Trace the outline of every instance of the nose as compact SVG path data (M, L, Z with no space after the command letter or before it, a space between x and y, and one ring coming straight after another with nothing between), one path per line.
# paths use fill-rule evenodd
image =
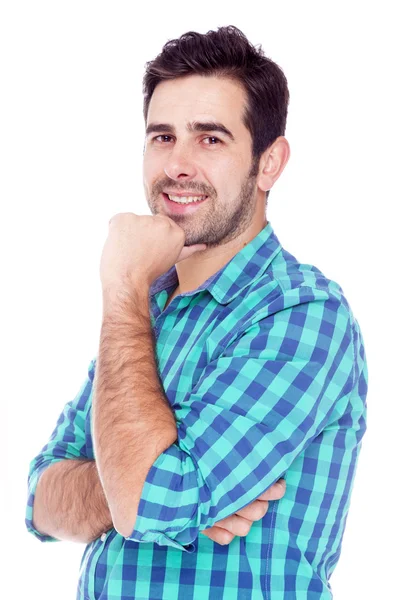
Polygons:
M168 177L175 180L182 179L190 180L195 178L197 174L197 169L188 145L176 143L169 153L164 169L164 171Z

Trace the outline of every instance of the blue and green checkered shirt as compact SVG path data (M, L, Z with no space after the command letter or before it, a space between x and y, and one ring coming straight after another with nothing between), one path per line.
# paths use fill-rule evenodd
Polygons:
M157 458L146 475L134 530L128 538L111 529L85 547L80 566L77 600L308 600L333 598L329 580L339 558L361 442L366 429L367 364L362 333L341 287L312 265L299 263L294 256L282 248L270 222L244 247L227 264L195 290L176 296L164 311L167 299L178 283L175 265L152 284L149 297L157 366L167 398L176 416L177 440ZM41 473L54 462L66 459L95 459L92 436L91 406L96 359L91 360L87 376L74 400L67 403L47 443L29 466L26 529L42 541L59 541L34 529L32 518L35 490ZM250 504L282 476L286 481L286 493L280 501L271 501L266 516L253 524L247 536L234 538L229 545L219 545L200 532Z

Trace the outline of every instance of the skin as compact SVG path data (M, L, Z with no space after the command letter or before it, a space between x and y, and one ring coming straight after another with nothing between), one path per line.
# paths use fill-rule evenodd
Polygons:
M156 130L147 136L143 161L143 180L145 194L152 216L127 213L115 215L109 222L109 234L103 249L100 270L103 293L103 315L118 317L130 304L124 300L140 295L137 302L147 304L149 289L152 282L172 266L176 266L179 282L178 287L170 296L168 303L178 294L194 290L223 266L267 225L265 210L265 192L271 188L282 172L290 156L289 144L283 136L278 137L262 155L258 164L254 164L251 152L251 136L241 120L246 100L245 92L239 84L225 78L192 76L168 81L157 86L150 102L146 126L162 123L170 125L170 129ZM268 510L268 500L280 499L285 493L284 481L282 486L275 484L250 505L202 533L219 543L227 543L236 535L247 535L253 521L261 518ZM161 192L166 189L210 196L193 214L178 215L169 212ZM188 131L188 124L195 121L206 122L213 121L221 123L233 134L234 140L222 133L213 131ZM175 440L174 420L171 418L171 440ZM166 448L172 442L166 438L165 443ZM152 465L152 459L144 471Z
M185 234L185 246L207 243L207 249L196 253L176 264L180 293L194 290L223 266L267 225L265 210L265 192L271 188L282 172L290 156L290 149L286 138L281 136L262 154L254 176L249 175L254 168L251 150L252 145L251 134L243 124L242 117L246 101L245 91L239 84L227 79L192 75L184 78L162 82L156 87L150 102L146 126L156 123L170 123L174 129L174 134L162 130L153 132L146 137L143 165L143 182L147 202L153 215L166 215L182 228ZM161 194L163 189L184 191L208 195L209 199L192 214L178 215L169 213ZM194 121L215 121L221 123L233 134L235 141L220 132L187 132L187 124Z

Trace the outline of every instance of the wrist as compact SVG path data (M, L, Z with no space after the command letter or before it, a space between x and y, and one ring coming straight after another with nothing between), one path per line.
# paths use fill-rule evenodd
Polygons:
M147 314L149 310L149 286L142 281L132 284L129 288L125 286L110 286L102 289L103 311L103 318L110 315L115 316L120 315L126 318L132 316L139 314Z

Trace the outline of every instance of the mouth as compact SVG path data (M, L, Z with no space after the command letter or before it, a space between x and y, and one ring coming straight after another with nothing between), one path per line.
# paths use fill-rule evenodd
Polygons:
M181 202L178 201L177 196L170 195L177 200L172 200L169 195L163 192L162 194L164 201L166 207L169 212L175 214L190 214L196 211L202 205L208 200L208 196L201 196L199 200L192 200L192 198L197 198L196 196L180 197ZM187 200L190 198L190 201Z

